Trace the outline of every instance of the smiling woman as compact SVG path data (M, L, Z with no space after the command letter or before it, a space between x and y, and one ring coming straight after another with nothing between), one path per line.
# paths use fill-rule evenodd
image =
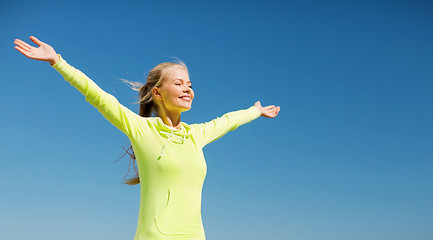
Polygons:
M161 117L165 124L170 125L171 118L167 114L174 114L179 117L178 121L173 124L176 128L180 128L179 121L180 123L180 113L187 110L191 109L192 101L194 97L194 92L191 86L191 82L189 79L188 72L184 68L179 67L169 70L166 79L160 86L157 86L152 90L155 97L154 99L158 107L157 115Z
M278 115L280 108L273 105L264 107L258 102L247 109L240 110L227 113L206 123L192 124L181 122L181 113L190 109L194 96L187 68L184 63L162 63L153 68L147 77L147 83L144 85L128 81L140 95L140 111L138 115L118 102L114 96L104 91L94 82L79 70L71 66L49 45L32 36L30 39L40 47L36 48L18 39L15 40L16 49L29 58L49 62L67 81L84 95L86 100L96 108L109 121L116 127L128 136L131 142L132 158L138 167L135 178L130 179L125 183L132 185L140 183L141 199L135 240L152 240L175 239L206 240L201 215L201 193L207 170L206 162L204 158L203 147L221 137L228 132L261 116L272 118Z

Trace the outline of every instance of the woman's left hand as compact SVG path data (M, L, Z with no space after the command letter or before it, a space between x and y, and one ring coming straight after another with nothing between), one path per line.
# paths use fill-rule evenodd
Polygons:
M271 105L264 107L263 108L260 102L261 101L257 101L254 105L256 107L260 110L261 114L261 116L271 118L273 118L277 116L280 110L280 108L279 106Z

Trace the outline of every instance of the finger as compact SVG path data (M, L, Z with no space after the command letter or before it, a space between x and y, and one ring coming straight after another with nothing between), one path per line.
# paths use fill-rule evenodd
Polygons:
M269 105L271 106L267 106L264 108L269 109L275 108L275 105Z
M21 42L15 41L14 43L21 48L25 50L30 51L30 48Z
M275 117L278 113L280 111L277 109L275 109L269 112L271 116Z
M21 53L27 57L31 58L31 56L30 52L23 49L18 46L15 46L15 50L16 49L21 52Z
M30 39L39 46L41 46L43 43L44 45L44 43L35 37L33 36L31 36Z
M32 46L23 41L19 39L15 39L15 42L18 42L22 44L28 48L30 48L28 49L32 48Z
M264 108L268 111L273 111L279 108L276 107L273 107L271 108Z

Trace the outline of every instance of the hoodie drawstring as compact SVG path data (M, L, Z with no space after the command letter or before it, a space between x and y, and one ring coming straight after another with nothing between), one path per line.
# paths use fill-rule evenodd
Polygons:
M186 137L185 135L181 136L179 136L173 133L173 131L169 132L161 130L160 133L166 135L164 136L168 136L167 139L164 144L160 154L158 158L158 160L161 159L161 158L163 155L167 144L170 140L173 141L172 138L173 137L179 138L177 139L182 142L179 143L183 143L186 139Z

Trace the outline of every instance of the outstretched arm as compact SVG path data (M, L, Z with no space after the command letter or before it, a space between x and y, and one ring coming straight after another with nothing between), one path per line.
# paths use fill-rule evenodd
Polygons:
M256 119L261 116L272 118L276 117L280 111L280 107L276 107L273 105L262 107L259 100L255 104L247 109L229 112L220 117L214 119L205 123L197 124L192 124L192 125L196 132L198 137L198 141L200 142L202 147L218 139L223 136L228 132L236 129L240 126L250 122Z
M140 127L139 122L141 117L124 106L120 104L114 96L101 89L98 85L79 70L70 65L59 55L55 51L51 46L38 40L38 39L33 36L29 38L40 47L36 48L18 39L16 39L14 43L16 44L15 48L29 58L37 60L49 62L64 78L67 81L84 95L86 100L101 112L104 117L120 130L130 137L138 133L137 129Z

